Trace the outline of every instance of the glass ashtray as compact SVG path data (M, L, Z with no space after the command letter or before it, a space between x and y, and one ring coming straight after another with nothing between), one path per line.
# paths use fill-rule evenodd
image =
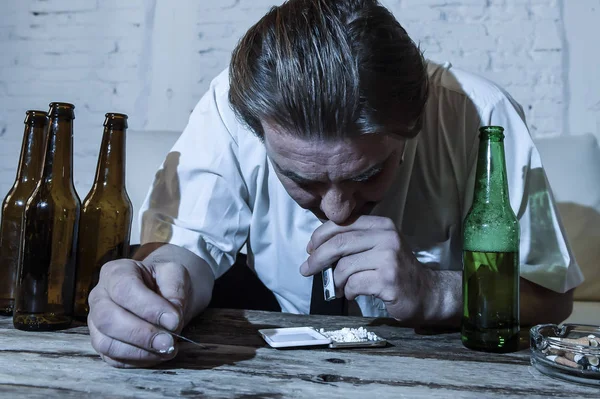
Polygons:
M542 373L562 380L596 386L600 386L600 326L569 324L558 325L552 324L543 324L531 328L530 333L531 364Z

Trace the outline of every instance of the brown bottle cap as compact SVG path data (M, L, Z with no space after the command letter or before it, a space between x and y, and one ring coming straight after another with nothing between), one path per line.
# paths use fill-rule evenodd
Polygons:
M44 127L48 122L48 115L45 111L35 110L26 110L26 116L24 122L26 125Z
M50 108L48 112L49 117L58 117L70 119L75 119L74 111L75 107L73 104L60 102L53 102L49 104Z
M108 127L115 129L126 129L128 126L127 121L128 117L126 114L118 113L105 113L105 120L103 126Z

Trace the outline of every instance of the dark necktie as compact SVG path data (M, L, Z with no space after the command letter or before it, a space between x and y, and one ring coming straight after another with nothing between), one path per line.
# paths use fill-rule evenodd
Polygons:
M347 315L347 301L344 297L335 299L327 302L324 298L322 273L320 272L313 276L313 281L311 298L310 309L310 314L329 315Z

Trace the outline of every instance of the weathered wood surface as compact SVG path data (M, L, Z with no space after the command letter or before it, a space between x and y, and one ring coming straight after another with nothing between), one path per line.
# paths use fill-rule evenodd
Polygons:
M530 398L566 397L600 398L599 388L567 383L544 376L530 366L528 349L507 355L481 353L464 349L457 333L417 333L413 330L394 326L392 321L352 317L307 316L265 312L228 310L209 310L183 332L186 336L208 345L206 350L181 341L178 356L172 361L152 369L116 369L104 363L91 347L87 328L82 326L59 332L46 333L26 332L13 329L11 318L0 317L0 397L23 398L135 397L146 398L178 397L239 398L286 398L290 397L335 398L367 397L420 398L440 397L467 398L525 397ZM390 341L386 348L345 349L297 349L279 350L268 347L256 332L260 328L310 326L329 329L364 326Z

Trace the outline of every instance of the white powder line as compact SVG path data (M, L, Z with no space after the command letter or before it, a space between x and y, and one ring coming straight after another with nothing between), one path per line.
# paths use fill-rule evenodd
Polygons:
M358 342L377 341L382 340L376 334L367 330L363 327L355 328L348 328L346 327L339 330L331 331L326 331L322 327L318 332L336 342Z

